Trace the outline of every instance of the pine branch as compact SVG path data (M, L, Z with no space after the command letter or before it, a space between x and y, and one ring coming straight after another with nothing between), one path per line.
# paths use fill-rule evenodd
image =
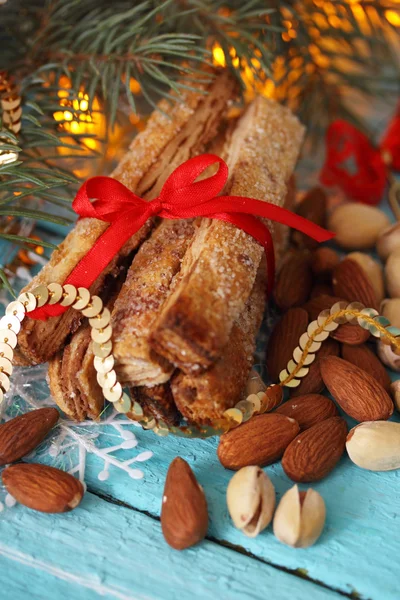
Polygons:
M398 56L387 36L397 33L396 20L387 15L399 10L398 2L387 0L369 0L324 2L312 0L140 0L134 3L130 0L12 0L0 6L0 69L8 69L19 83L23 107L21 132L16 136L0 122L0 152L15 152L16 161L0 165L0 215L27 216L45 220L61 219L41 209L44 201L57 209L68 205L78 182L72 173L77 157L90 157L85 142L91 134L74 133L69 126L71 116L76 123L90 115L95 119L95 101L102 107L111 128L118 119L121 103L126 102L133 112L150 111L161 97L175 102L182 90L194 88L195 82L212 76L203 66L213 64L213 49L222 50L223 62L240 81L243 91L273 89L275 97L296 111L312 133L321 132L331 119L340 116L356 121L356 117L346 104L348 89L370 96L380 95L385 87L396 84L399 76ZM89 104L83 111L79 106L82 93ZM365 130L365 122L357 124Z

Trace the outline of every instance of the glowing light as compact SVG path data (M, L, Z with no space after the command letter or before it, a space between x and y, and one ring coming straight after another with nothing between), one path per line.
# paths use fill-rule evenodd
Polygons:
M226 66L226 62L225 55L223 50L220 46L216 45L215 45L213 49L213 54L214 64L217 66L225 67Z
M391 10L386 10L385 12L385 16L388 22L392 25L396 27L400 27L400 13L399 11Z

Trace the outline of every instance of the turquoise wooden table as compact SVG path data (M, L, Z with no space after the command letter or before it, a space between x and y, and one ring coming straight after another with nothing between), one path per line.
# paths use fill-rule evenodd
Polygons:
M317 544L307 550L292 549L277 542L269 528L255 539L247 538L233 527L227 512L225 497L227 484L232 474L221 466L216 457L217 439L187 440L172 437L162 438L131 425L124 427L127 448L118 452L127 460L139 456L146 461L131 463L141 468L143 479L135 469L131 474L110 464L106 473L103 459L97 455L87 454L85 477L87 492L81 505L71 513L55 516L36 513L21 506L10 508L4 505L0 518L0 598L6 600L77 598L87 600L98 598L148 600L197 600L215 597L224 600L318 600L344 597L380 600L398 600L400 596L398 577L398 558L400 554L400 472L374 473L360 470L344 456L337 468L323 481L312 486L324 497L327 509L326 527ZM205 491L209 508L210 519L207 540L195 547L181 553L170 549L162 537L159 519L163 486L169 464L177 454L189 462ZM278 463L266 469L280 497L292 484ZM26 379L39 377L35 371L27 371ZM133 433L138 443L135 447L128 439ZM49 462L49 454L34 459Z

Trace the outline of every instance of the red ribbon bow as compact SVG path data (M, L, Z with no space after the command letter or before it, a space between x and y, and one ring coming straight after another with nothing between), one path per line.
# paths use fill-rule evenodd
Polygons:
M186 219L196 217L204 217L222 220L233 224L248 233L264 247L267 258L269 290L274 282L274 255L272 239L268 227L255 216L263 217L293 227L320 242L330 240L334 234L291 212L267 202L240 196L218 196L224 187L228 178L228 167L222 159L212 154L203 154L187 161L177 168L166 180L159 196L148 203L132 192L121 183L109 177L93 177L81 186L73 203L73 210L82 217L90 217L111 223L91 249L81 260L64 283L89 288L131 236L135 234L150 217L157 216L168 219ZM58 316L68 309L57 305L47 305L29 313L30 317L43 320L51 316ZM199 181L195 181L206 169L216 163L220 166L214 175Z
M342 189L348 197L366 204L375 205L379 203L384 193L389 168L400 171L400 111L391 122L378 148L374 147L366 135L344 120L336 120L329 126L326 136L326 160L320 175L320 181L327 186L332 186L336 185Z

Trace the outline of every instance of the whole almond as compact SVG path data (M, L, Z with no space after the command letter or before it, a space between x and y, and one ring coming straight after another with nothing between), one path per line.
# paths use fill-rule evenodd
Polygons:
M2 472L2 480L8 492L20 503L34 510L47 513L61 513L69 511L77 507L81 501L84 494L84 489L82 483L70 474L55 468L38 464L19 463L8 467Z
M393 403L389 395L373 376L356 366L340 358L331 356L323 359L321 362L321 371L322 377L328 389L334 398L344 411L351 417L360 422L380 420L386 420L392 415L394 408Z
M208 524L207 502L202 488L197 481L193 472L188 463L178 456L170 464L167 475L163 495L161 513L161 524L164 537L167 543L174 549L180 550L190 547L202 540L206 535Z
M298 422L301 430L305 430L322 421L333 416L337 416L338 412L335 404L328 397L317 394L308 394L296 397L287 401L275 410L277 413L285 415L294 419Z
M277 305L283 312L293 307L300 306L306 302L309 296L312 286L312 274L309 255L303 252L296 252L289 256L279 271L274 291L274 297Z
M373 248L382 231L386 229L391 223L385 213L378 208L355 202L350 202L338 206L329 217L328 222L328 229L336 233L335 242L340 246L349 249L364 249Z
M308 482L317 481L325 477L334 468L344 452L347 433L347 426L345 421L340 417L332 417L315 425L298 435L290 444L285 451L282 460L282 467L289 478L296 482Z
M316 353L316 357L313 363L310 365L308 374L302 378L300 384L295 388L291 388L291 398L309 394L316 394L322 391L326 387L322 379L320 368L321 361L324 357L331 356L338 356L340 351L339 343L328 337L322 344L320 350Z
M365 343L369 339L370 335L369 331L362 328L361 326L348 323L341 325L333 332L332 331L331 337L337 341L343 344L354 346Z
M380 304L384 297L385 293L383 270L380 264L369 255L363 252L352 252L347 255L347 259L355 261L362 269L369 280L373 288L377 302Z
M373 287L369 279L361 267L353 260L345 259L334 270L332 279L334 292L335 295L351 302L359 302L365 305L365 307L372 308L379 310L379 304Z
M237 470L245 466L256 465L260 467L268 465L280 459L288 445L299 432L299 425L295 420L277 413L270 413L256 416L245 423L221 436L217 452L219 460L224 467L233 470Z
M386 369L378 358L370 348L367 345L364 344L356 346L343 345L341 351L342 358L347 361L355 365L375 378L388 393L390 391L391 379Z
M323 227L326 227L327 209L327 197L325 191L319 187L315 187L308 192L297 206L295 212L299 215ZM300 248L306 248L310 249L318 247L318 242L298 231L292 231L292 242Z
M57 409L51 407L34 410L19 416L1 425L0 426L0 465L5 465L19 460L34 450L44 439L57 422L59 417Z
M351 430L347 437L346 446L350 459L358 466L364 469L375 471L388 471L400 468L400 423L385 421L372 421L362 423Z
M287 311L275 326L269 338L267 349L267 353L266 364L270 380L274 382L278 382L280 372L284 369L291 358L294 350L298 344L300 336L307 330L308 322L308 316L306 311L301 308L292 308Z
M358 325L354 325L348 323L339 326L336 330L331 333L332 338L340 342L350 344L352 345L364 343L370 336L369 332ZM318 297L311 298L303 307L308 313L310 320L316 320L321 311L332 307L336 303L343 300L343 298L329 295L322 295Z
M328 247L322 247L324 246L318 248L313 252L311 262L312 270L315 276L326 278L324 277L330 276L334 268L339 264L340 260L339 256L336 251Z

